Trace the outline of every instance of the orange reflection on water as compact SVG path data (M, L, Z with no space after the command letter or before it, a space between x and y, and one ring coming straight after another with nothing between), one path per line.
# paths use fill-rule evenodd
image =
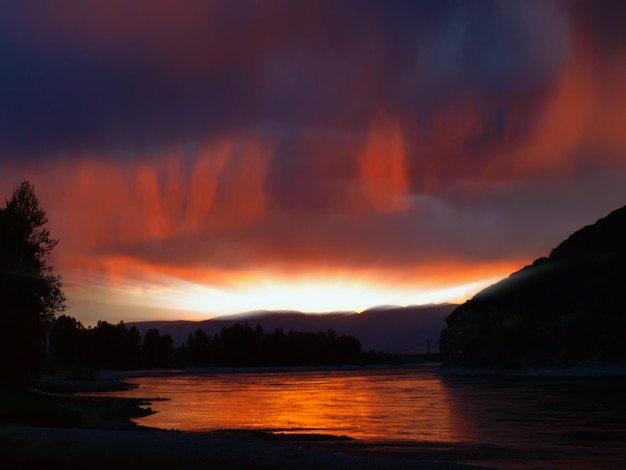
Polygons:
M138 420L142 425L193 431L206 431L218 429L243 429L290 433L324 433L348 436L359 439L383 440L458 441L451 412L439 378L433 371L400 369L396 370L377 370L240 373L168 376L164 377L137 377L130 380L141 387L127 393L140 397L153 396L168 397L169 401L153 402L152 407L158 413Z

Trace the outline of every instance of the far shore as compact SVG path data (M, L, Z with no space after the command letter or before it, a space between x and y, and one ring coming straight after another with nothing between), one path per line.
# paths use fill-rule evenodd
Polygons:
M546 368L532 368L510 369L486 368L440 367L439 374L443 376L465 376L504 377L543 377L548 378L552 377L556 378L563 377L579 378L590 377L613 377L626 376L626 364L609 364L556 368L558 367Z
M85 390L89 391L120 391L132 388L132 384L127 380L137 377L153 377L177 375L186 375L256 373L323 372L330 372L392 370L429 370L442 376L475 377L512 377L561 378L610 377L626 376L626 364L593 365L587 366L556 368L524 368L520 369L472 368L442 367L440 362L420 362L397 365L333 366L265 366L243 367L198 367L163 369L119 370L100 370L100 377L104 387L112 386L112 390Z
M122 381L135 377L153 377L173 375L216 374L255 373L319 372L381 370L423 369L437 370L441 364L435 362L421 362L395 365L353 365L331 366L253 366L219 367L197 367L162 369L118 370L102 370L99 375L101 379Z

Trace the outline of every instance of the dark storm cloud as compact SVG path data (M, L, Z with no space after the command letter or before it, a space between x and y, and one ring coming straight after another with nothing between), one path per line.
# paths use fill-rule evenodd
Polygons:
M447 1L417 2L233 2L161 2L143 8L123 2L4 2L0 54L2 106L0 142L3 158L15 156L37 158L84 151L101 151L114 155L123 147L139 153L243 129L254 129L270 121L303 128L365 130L379 109L429 120L438 106L472 95L485 96L486 114L492 114L492 97L499 108L506 106L508 92L532 93L550 80L561 60L563 36L557 6L543 2L512 3Z
M121 145L136 149L149 148L154 144L165 144L197 138L208 128L218 132L246 121L246 109L250 106L249 87L245 82L247 77L226 72L200 81L192 77L176 79L152 64L142 64L140 58L119 56L114 58L83 55L70 50L43 49L27 45L18 47L5 41L1 46L0 67L8 72L2 78L3 111L0 122L2 129L0 136L5 152L37 158L51 154L90 150L110 150ZM236 93L230 91L239 85Z
M619 0L605 0L601 1L579 0L571 3L571 12L577 26L581 31L589 45L593 46L597 53L605 57L610 57L617 53L623 52L626 48L626 30L624 26L626 22L626 3Z

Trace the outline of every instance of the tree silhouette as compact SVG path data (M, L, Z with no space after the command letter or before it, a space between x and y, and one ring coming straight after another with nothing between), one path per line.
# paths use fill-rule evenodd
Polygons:
M136 326L128 329L122 321L115 325L105 321L98 321L96 327L84 328L82 324L73 317L62 315L54 321L50 329L49 342L49 348L56 365L73 366L77 365L97 368L118 369L135 369L141 367L141 336Z
M260 325L254 329L246 324L237 324L223 328L220 334L215 336L208 345L208 355L204 355L196 364L224 366L272 366L323 365L389 363L389 358L384 354L373 351L363 353L359 339L343 335L339 336L331 329L320 333L290 331L287 335L279 327L272 333L265 333ZM190 352L198 343L196 338L206 337L200 329L194 336L190 335L188 342Z
M163 368L167 367L171 367L172 363L173 349L173 338L168 334L161 336L158 329L151 328L147 330L144 337L143 348L144 360L147 367Z
M89 343L90 345L90 355L93 365L99 368L111 369L122 368L125 358L125 344L124 337L126 329L122 321L116 325L110 323L106 321L98 321L97 326L89 331L90 335Z
M81 364L87 362L87 357L85 353L86 345L86 331L82 324L74 318L66 315L62 315L54 321L49 333L49 349L56 361L66 364Z
M208 363L209 359L211 340L204 330L198 329L193 336L190 332L187 342L186 356L185 358L190 364L199 365L204 365Z
M136 326L132 326L127 332L125 336L125 361L124 368L129 369L134 369L139 367L141 363L141 336Z
M63 312L65 299L61 289L60 277L53 274L52 268L45 260L59 242L51 238L49 231L46 227L48 220L35 194L33 186L28 182L22 182L16 189L4 208L0 210L0 358L0 381L21 382L29 375L38 372L43 362L45 351L45 335L56 313Z

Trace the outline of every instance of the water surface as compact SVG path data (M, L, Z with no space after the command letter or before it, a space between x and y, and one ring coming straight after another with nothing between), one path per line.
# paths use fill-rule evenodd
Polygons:
M536 378L522 377L500 378L464 378L439 376L434 367L373 370L297 371L194 374L180 373L162 376L133 377L128 380L139 385L137 389L124 392L125 396L148 397L165 397L171 400L153 402L152 407L158 413L136 420L141 425L189 431L209 431L219 429L243 429L285 432L328 433L378 441L463 442L529 448L595 447L622 448L626 439L626 405L624 401L625 378Z

